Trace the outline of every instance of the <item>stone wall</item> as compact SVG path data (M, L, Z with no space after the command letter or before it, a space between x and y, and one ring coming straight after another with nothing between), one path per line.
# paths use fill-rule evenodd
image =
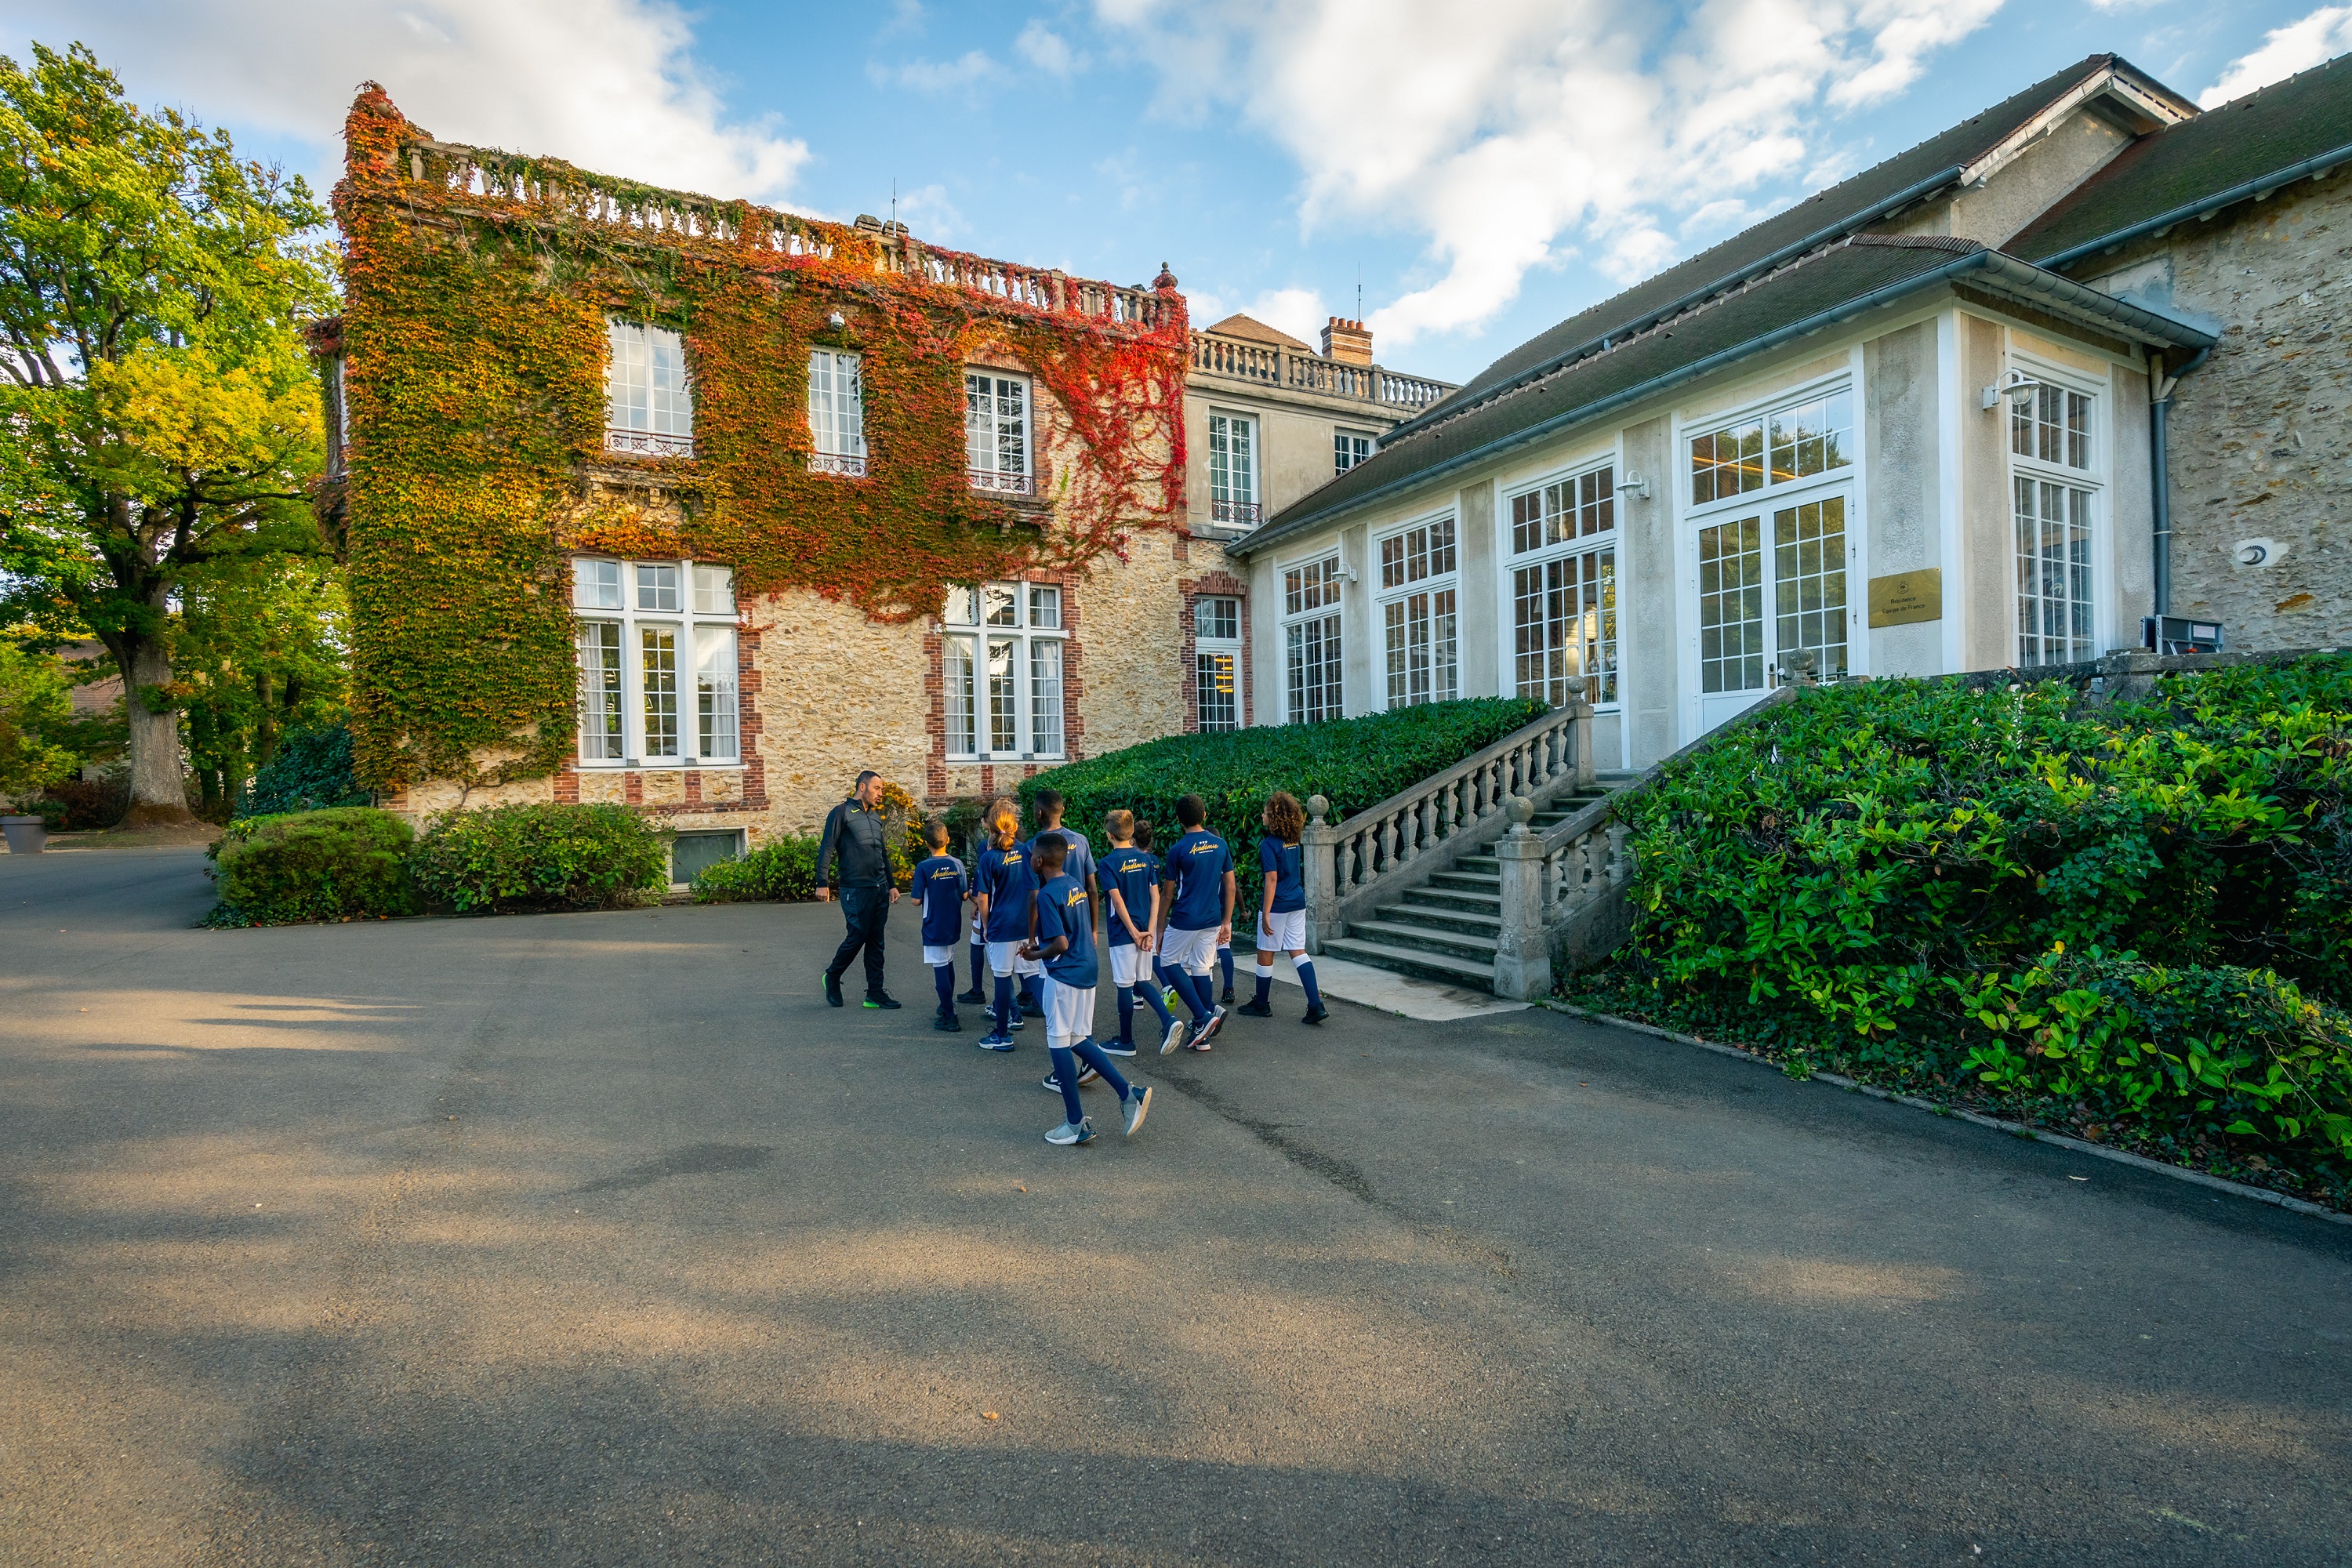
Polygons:
M2171 612L2223 622L2231 647L2249 649L2340 645L2352 637L2352 372L2345 334L2352 323L2352 174L2305 183L2100 261L2095 285L2219 331L2221 341L2208 363L2179 384L2168 421L2173 520Z

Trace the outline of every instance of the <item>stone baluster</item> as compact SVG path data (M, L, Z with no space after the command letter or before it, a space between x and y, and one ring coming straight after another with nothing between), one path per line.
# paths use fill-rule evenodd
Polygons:
M1596 782L1597 769L1592 742L1592 705L1588 701L1580 700L1572 705L1571 731L1571 746L1576 772L1576 784L1579 790L1591 788Z
M1528 831L1535 806L1525 795L1514 795L1505 807L1512 825L1495 847L1499 866L1500 917L1495 974L1496 994L1517 1001L1544 996L1551 990L1551 968L1543 900L1544 852L1540 839Z
M1338 934L1335 918L1339 896L1345 886L1335 863L1339 850L1340 830L1325 820L1330 807L1328 798L1318 794L1310 796L1306 804L1310 818L1302 834L1307 916L1306 939L1310 953L1321 953L1326 937Z
M1633 869L1633 857L1629 847L1630 828L1622 823L1612 821L1606 830L1609 842L1609 880L1612 888L1622 888L1631 882Z

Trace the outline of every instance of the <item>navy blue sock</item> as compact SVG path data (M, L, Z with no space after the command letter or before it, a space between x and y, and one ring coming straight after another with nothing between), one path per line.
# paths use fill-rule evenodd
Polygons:
M1265 1007L1269 1003L1273 972L1269 965L1255 971L1255 989L1253 1005Z
M1117 1006L1118 1020L1118 1043L1124 1048L1134 1045L1133 1024L1135 999L1132 986L1117 988Z
M1012 1018L1013 1000L1013 981L1010 975L998 975L994 981L994 1003L992 1010L996 1031L1000 1034L1009 1034Z
M1129 1099L1131 1091L1129 1085L1108 1057L1089 1037L1076 1043L1072 1048L1075 1055L1095 1069L1123 1102Z
M1219 948L1217 956L1223 989L1230 991L1234 984L1234 963L1233 952L1229 945Z
M1019 980L1022 1002L1025 1015L1034 1017L1042 1017L1045 1012L1042 991L1042 982L1040 976L1024 976Z
M1196 1024L1206 1022L1213 1007L1213 1001L1210 994L1208 976L1193 976L1189 971L1179 968L1171 972L1180 997L1191 1012Z
M987 989L986 950L983 942L975 942L970 944L971 963L972 979L970 990L985 994Z
M1160 1031L1163 1037L1173 1018L1165 1003L1160 985L1153 981L1139 981L1130 987L1130 1007L1134 999L1140 999L1158 1018Z
M1084 1111L1077 1086L1078 1070L1072 1051L1066 1047L1049 1047L1049 1053L1064 1101L1068 1123L1075 1127L1084 1120Z
M1322 1004L1312 963L1307 958L1301 957L1294 960L1295 970L1305 992L1310 1008L1320 1008Z
M955 967L951 962L945 964L933 966L940 1014L943 1016L951 1016L954 1013L955 982Z

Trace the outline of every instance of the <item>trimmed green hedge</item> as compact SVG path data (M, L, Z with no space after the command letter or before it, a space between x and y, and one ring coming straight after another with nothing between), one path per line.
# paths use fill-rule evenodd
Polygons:
M1577 1000L1752 1039L1788 1062L1995 1104L2030 1121L2165 1145L2177 1158L2346 1202L2352 1185L2352 1064L2339 1007L2352 1002L2351 657L2327 656L2164 679L2146 700L2090 703L2065 685L1893 680L1823 689L1683 760L1625 807L1635 847L1635 939L1614 964L1568 987Z
M370 805L371 793L358 784L353 771L352 733L346 721L289 730L241 794L235 815L240 819L277 814Z
M514 804L486 810L452 812L436 821L415 846L410 866L417 890L425 900L464 913L606 909L641 903L669 884L666 841L649 822L622 805Z
M396 816L362 806L244 818L231 826L207 853L215 861L220 908L209 922L228 927L404 914L412 907L405 864L414 837L408 823Z
M759 900L806 901L814 898L814 869L820 841L818 835L781 836L745 856L709 866L698 875L692 885L693 898L699 903Z
M1050 786L1066 795L1066 820L1087 834L1100 854L1103 816L1111 809L1128 808L1152 825L1157 845L1163 849L1178 835L1174 802L1184 794L1199 794L1208 805L1208 825L1234 847L1244 909L1255 908L1258 879L1250 874L1264 802L1276 790L1287 790L1303 803L1318 793L1330 800L1332 823L1370 807L1544 716L1549 707L1535 699L1477 699L1421 705L1365 717L1304 725L1264 726L1217 733L1171 736L1040 773L1018 786L1024 812L1033 822L1035 792Z

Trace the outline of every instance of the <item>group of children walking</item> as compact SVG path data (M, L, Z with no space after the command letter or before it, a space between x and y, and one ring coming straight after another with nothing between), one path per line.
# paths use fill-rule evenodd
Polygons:
M1009 795L992 801L983 821L987 840L971 875L949 850L945 822L933 821L926 830L931 853L914 872L925 961L933 970L939 1002L935 1029L960 1033L957 1001L989 1005L992 1027L976 1042L982 1050L1010 1051L1029 1017L1044 1017L1052 1068L1043 1086L1060 1092L1066 1115L1045 1137L1059 1146L1083 1144L1096 1136L1078 1091L1098 1080L1118 1093L1126 1135L1132 1136L1148 1115L1152 1090L1125 1079L1113 1061L1138 1054L1133 1023L1139 1005L1155 1018L1160 1052L1208 1051L1231 1012L1268 1018L1276 954L1287 953L1308 1001L1303 1023L1318 1024L1328 1017L1305 947L1304 811L1290 794L1276 793L1263 808L1255 996L1234 1010L1232 938L1238 888L1229 847L1206 826L1206 803L1188 794L1175 805L1181 833L1163 856L1154 853L1150 826L1122 808L1106 815L1107 850L1097 860L1085 834L1062 825L1063 796L1044 789L1034 797L1038 830L1023 842L1017 805ZM1119 1023L1115 1043L1097 1044L1093 1026L1103 958L1108 959ZM956 953L969 900L971 989L956 993Z

